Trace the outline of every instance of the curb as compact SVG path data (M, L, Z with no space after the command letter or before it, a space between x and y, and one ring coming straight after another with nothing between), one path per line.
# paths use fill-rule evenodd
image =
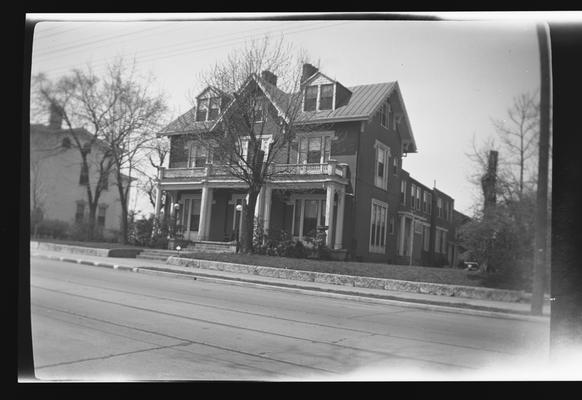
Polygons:
M225 284L247 287L253 287L272 290L280 290L288 292L342 299L362 302L410 307L420 309L478 316L538 322L546 322L549 316L536 316L481 306L476 306L464 303L458 303L454 306L436 301L428 301L398 298L397 296L354 293L348 293L331 289L322 289L291 284L274 282L267 283L241 278L235 278L219 277L214 275L196 272L189 272L168 271L162 267L158 268L153 266L135 267L124 265L49 255L30 252L31 257L60 261L130 272L142 273L148 275L164 276L173 278Z

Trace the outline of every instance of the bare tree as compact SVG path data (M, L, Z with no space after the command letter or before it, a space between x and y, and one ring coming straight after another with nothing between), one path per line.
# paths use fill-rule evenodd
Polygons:
M213 156L214 164L221 164L225 174L231 175L246 183L247 189L247 201L243 211L243 223L241 229L241 252L253 252L252 240L255 223L254 218L254 211L259 193L266 182L280 175L287 175L292 171L285 165L285 157L299 127L299 113L302 102L300 94L301 66L305 59L301 54L295 56L291 46L285 44L283 38L273 43L268 37L261 41L254 41L245 47L230 54L225 62L217 64L206 73L202 74L201 80L216 99L220 99L222 112L218 119L207 123L204 128L190 136L193 141ZM197 106L199 111L201 106L213 109L214 104L206 104L199 100ZM184 131L188 130L188 124L185 120Z
M89 211L87 239L92 240L95 234L97 209L102 192L107 188L108 180L113 164L111 154L100 140L109 122L105 116L117 101L116 94L104 91L101 87L107 86L107 82L102 83L89 67L88 71L74 70L54 83L43 74L35 76L32 83L33 102L45 109L51 109L59 114L65 124L64 130L71 141L71 148L77 150L81 160L81 182L85 187L86 196Z
M123 243L127 240L127 227L129 191L134 170L143 157L145 146L155 138L155 133L158 129L157 122L165 111L165 105L161 96L150 96L148 82L142 83L136 75L134 67L128 68L122 58L107 66L106 72L101 76L97 76L89 66L85 71L76 69L56 82L52 82L41 74L34 78L34 91L36 101L50 106L59 111L66 126L66 130L72 141L72 147L78 150L81 157L81 166L85 179L87 202L89 207L88 238L92 239L95 232L97 207L101 194L109 186L109 179L112 175L118 190L122 213L120 238Z
M492 122L503 145L507 158L512 160L512 167L507 170L512 178L516 197L522 200L525 190L535 188L536 173L536 159L539 136L539 97L538 92L527 92L515 97L513 104L507 111L507 119L493 119Z
M143 182L140 188L145 194L153 208L156 206L155 202L157 186L157 173L152 174L151 170L156 171L165 164L167 158L168 158L170 149L168 141L156 140L150 144L147 156L147 165L142 168L139 168L138 171L141 175Z
M151 78L142 81L136 74L135 65L127 66L123 59L119 59L108 68L107 81L111 83L106 88L118 101L111 107L105 117L108 121L102 139L109 149L113 163L113 173L118 191L122 213L120 238L123 244L127 242L128 230L129 190L136 173L142 163L146 161L149 144L156 139L155 133L159 131L160 126L159 122L166 111L166 106L163 96L150 94Z

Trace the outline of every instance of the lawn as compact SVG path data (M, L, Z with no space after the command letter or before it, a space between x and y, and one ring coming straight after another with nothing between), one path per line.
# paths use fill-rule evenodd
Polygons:
M231 254L223 253L191 253L190 257L195 258L216 261L279 268L357 276L403 280L408 281L438 283L468 286L521 290L519 285L492 275L485 275L477 271L465 271L460 269L397 265L348 261L322 261L310 259L301 259L260 255ZM140 247L107 242L85 242L66 240L48 240L38 239L38 241L85 247L114 249L119 248L142 248Z

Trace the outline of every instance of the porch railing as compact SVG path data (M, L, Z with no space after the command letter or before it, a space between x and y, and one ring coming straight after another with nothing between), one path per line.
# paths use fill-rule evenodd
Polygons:
M318 164L274 164L270 166L272 176L298 175L303 176L321 175L338 176L343 178L347 177L348 164L341 164L334 160L330 160L326 163ZM213 176L227 176L231 175L231 167L224 165L207 164L205 167L177 168L160 168L160 179L193 178L201 178Z

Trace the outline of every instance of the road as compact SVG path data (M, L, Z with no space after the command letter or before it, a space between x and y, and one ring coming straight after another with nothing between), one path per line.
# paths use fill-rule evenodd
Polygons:
M32 339L36 377L42 380L126 381L133 380L259 380L263 381L310 380L469 380L514 379L517 372L534 365L542 365L548 357L549 323L476 316L280 291L149 275L69 263L31 258L31 315Z

